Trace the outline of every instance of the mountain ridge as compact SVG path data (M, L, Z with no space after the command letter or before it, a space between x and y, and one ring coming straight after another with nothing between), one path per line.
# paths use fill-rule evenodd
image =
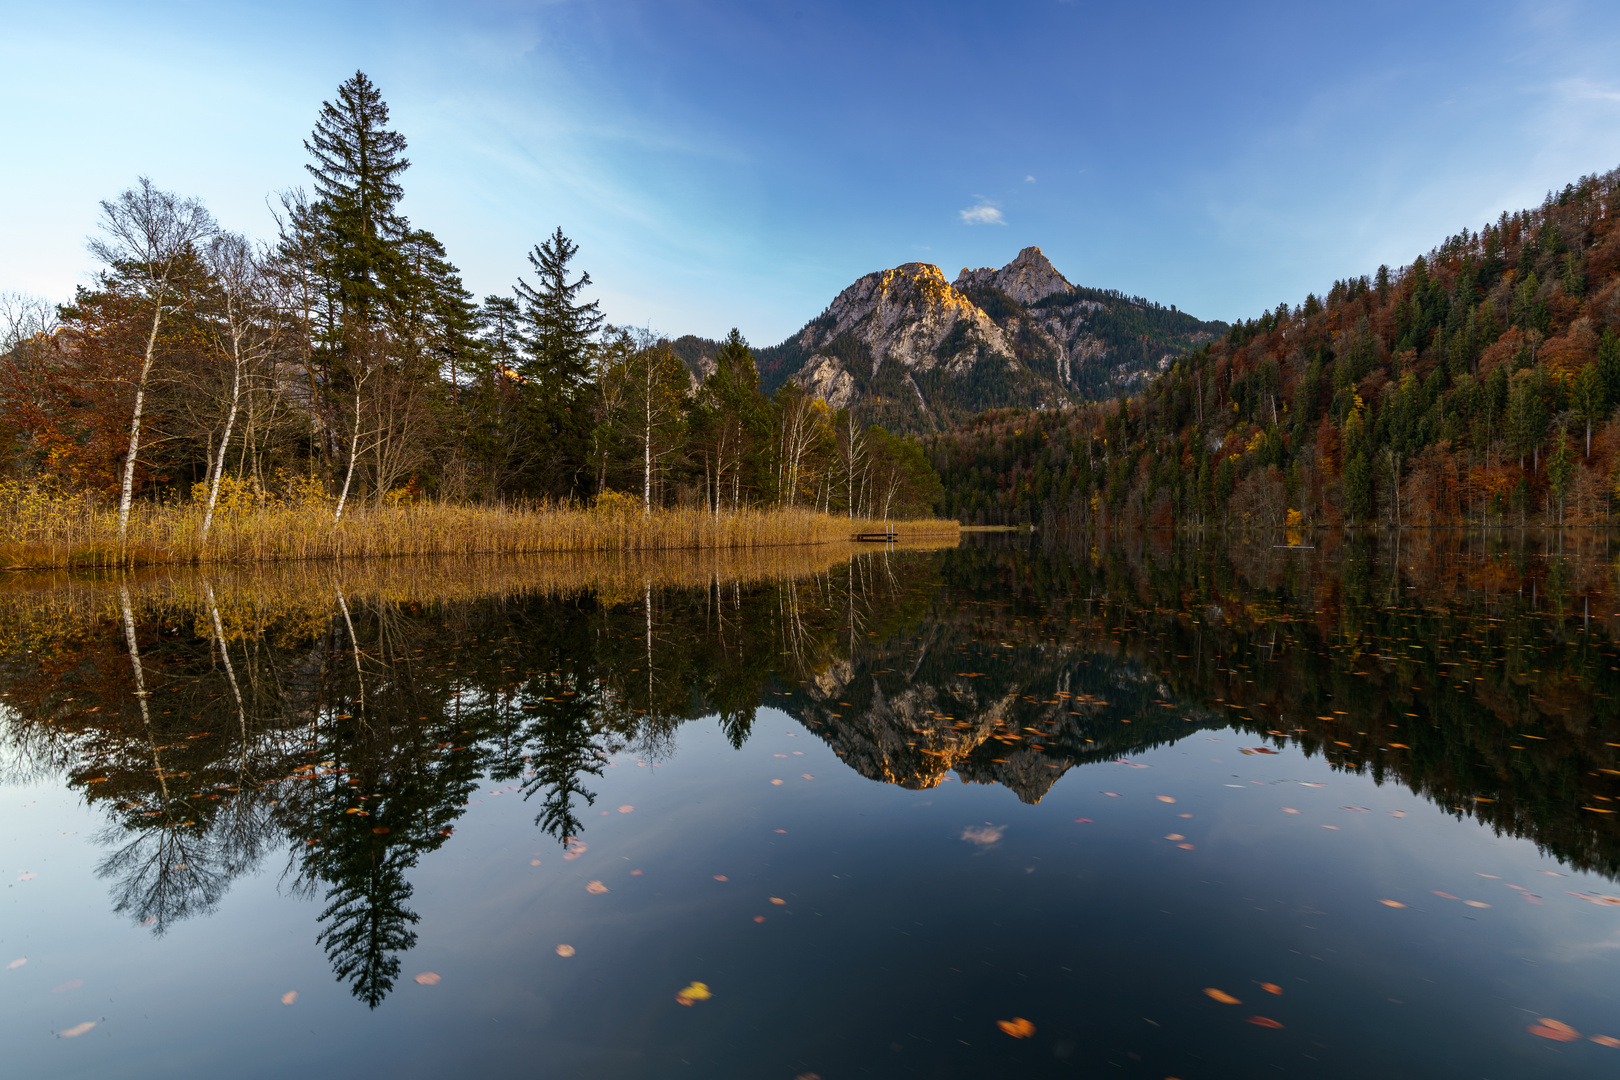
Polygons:
M754 350L763 388L772 393L790 380L835 408L857 407L872 421L900 431L941 430L989 407L1057 408L1118 393L1228 330L1225 323L1200 321L1180 311L1117 292L1076 287L1033 245L1001 268L966 268L951 282L934 263L912 262L866 274L840 292L823 312L780 344ZM688 334L670 345L699 379L711 372L717 343Z

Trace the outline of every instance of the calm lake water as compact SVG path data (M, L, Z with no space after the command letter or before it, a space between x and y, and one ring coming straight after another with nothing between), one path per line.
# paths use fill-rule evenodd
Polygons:
M993 537L945 551L876 552L800 565L333 567L254 577L0 582L0 1038L8 1076L777 1077L1608 1077L1620 1070L1620 620L1615 549L1607 538L1444 534L1299 551L1144 540L1070 550Z

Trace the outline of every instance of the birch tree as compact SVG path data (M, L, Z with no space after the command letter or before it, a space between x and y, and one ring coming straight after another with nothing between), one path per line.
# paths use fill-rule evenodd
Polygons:
M90 239L89 251L109 268L108 275L135 289L149 317L144 349L138 361L127 454L123 465L119 506L119 543L126 539L137 459L140 453L143 412L164 320L191 302L195 294L185 287L186 271L194 264L199 246L216 231L214 220L200 202L157 189L147 177L140 177L135 187L126 190L115 199L101 201L100 236Z

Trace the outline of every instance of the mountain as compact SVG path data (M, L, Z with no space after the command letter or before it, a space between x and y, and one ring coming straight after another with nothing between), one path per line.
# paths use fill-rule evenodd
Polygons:
M1620 517L1620 171L1579 178L1530 207L1458 232L1404 266L1340 279L1326 289L1244 321L1174 362L1125 400L1059 412L995 411L924 440L945 492L941 513L976 523L1042 522L1047 528L1118 524L1157 527L1440 527L1609 526Z
M1141 298L1073 286L1036 247L1028 247L1003 268L964 269L952 283L931 263L911 263L865 275L840 293L823 313L782 344L755 351L763 387L772 392L790 379L836 407L855 406L862 418L901 431L942 430L988 407L1052 408L1113 394L1227 331L1225 323L1208 323ZM688 335L671 345L699 377L707 373L716 343Z

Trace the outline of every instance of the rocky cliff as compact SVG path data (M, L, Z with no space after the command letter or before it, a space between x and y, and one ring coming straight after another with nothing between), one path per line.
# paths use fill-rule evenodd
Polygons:
M964 269L951 283L934 264L910 263L865 275L840 293L823 313L782 344L756 351L763 386L771 392L790 379L837 408L855 406L862 419L907 432L939 429L983 409L1009 406L1047 408L1114 393L1224 330L1224 324L1203 323L1175 310L1115 292L1074 287L1036 247L1027 247L1002 268ZM690 336L676 343L676 351L699 374L713 344Z

